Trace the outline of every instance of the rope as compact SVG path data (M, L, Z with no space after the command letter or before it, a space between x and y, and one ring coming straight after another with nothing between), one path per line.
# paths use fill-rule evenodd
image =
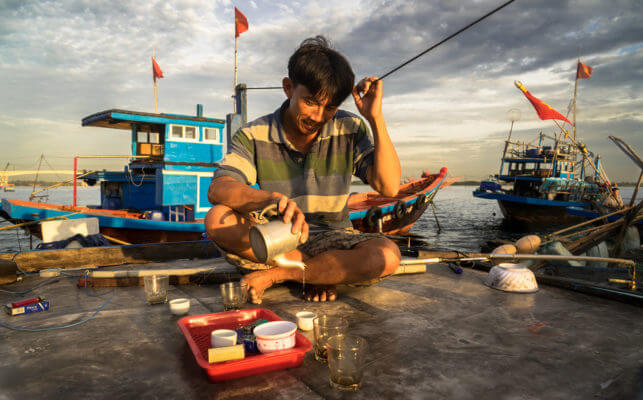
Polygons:
M381 76L378 80L381 80L414 61L425 54L436 48L442 44L466 30L470 28L481 21L492 15L515 1L516 0L510 0L493 10L471 23L454 33L432 46L410 59Z
M142 186L144 178L146 177L145 170L144 168L141 168L142 174L139 184L134 183L131 168L128 167L128 170L130 181L135 187L139 187Z

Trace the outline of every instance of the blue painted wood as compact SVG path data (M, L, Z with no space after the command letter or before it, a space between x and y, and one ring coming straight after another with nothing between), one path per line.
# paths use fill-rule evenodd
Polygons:
M589 204L582 202L574 202L542 199L522 196L518 196L501 193L475 190L473 192L473 196L479 198L500 200L505 201L529 205L531 205L561 207L573 207L571 206L584 207L589 206Z
M541 182L545 179L544 178L538 177L516 176L503 175L499 177L499 179L510 182L513 182L517 180L540 182Z
M196 205L197 181L196 175L173 175L163 174L162 181L162 200L161 205L165 206L176 205Z
M172 162L213 163L221 161L224 155L222 144L214 144L194 142L180 142L167 140L165 144L165 151L164 160ZM190 170L183 166L171 166L175 169L181 169Z
M179 115L175 115L179 117L185 117L185 119L164 118L159 116L152 116L131 114L119 113L116 112L112 113L112 118L119 119L124 121L141 122L157 124L173 124L177 125L200 126L223 128L224 124L219 122L201 121L197 121L188 118L191 116Z

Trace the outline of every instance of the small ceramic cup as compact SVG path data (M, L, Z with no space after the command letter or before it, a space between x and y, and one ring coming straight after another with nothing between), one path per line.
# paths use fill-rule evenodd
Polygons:
M313 330L313 320L316 316L316 314L312 312L306 311L301 311L296 314L298 328L303 331L309 331Z
M188 313L190 306L190 300L186 298L178 298L180 299L175 299L170 301L169 304L171 313L175 315L183 315Z
M237 339L237 335L236 331L231 330L227 329L218 329L211 332L211 346L214 348L233 346L236 345Z

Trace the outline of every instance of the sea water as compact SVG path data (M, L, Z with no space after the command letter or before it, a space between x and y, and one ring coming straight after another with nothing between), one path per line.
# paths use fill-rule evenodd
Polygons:
M517 227L506 224L496 201L474 198L472 193L476 186L451 186L438 192L434 201L442 230L439 234L432 212L428 208L411 229L411 233L423 236L427 246L433 249L445 249L478 252L483 244L492 239L516 240L527 233L523 227ZM0 252L24 251L29 249L29 236L20 229L0 230ZM96 187L78 187L78 205L96 205L100 203L100 188ZM70 186L48 191L48 203L71 205L73 190ZM16 187L16 192L0 192L0 197L24 200L28 200L32 187ZM620 191L625 205L629 203L634 187L624 187ZM554 231L559 227L549 226L528 233L541 234ZM353 185L350 191L359 192L371 190L367 185ZM643 198L643 190L639 190L637 201ZM0 226L9 226L9 222L1 221ZM40 241L33 237L34 248Z

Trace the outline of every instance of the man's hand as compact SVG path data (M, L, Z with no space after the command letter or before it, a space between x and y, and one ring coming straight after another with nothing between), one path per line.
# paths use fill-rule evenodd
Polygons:
M359 82L353 89L352 94L357 108L361 115L370 122L376 121L377 119L382 118L382 107L383 87L382 82L376 77L366 77Z
M304 243L307 241L309 233L309 226L305 220L305 216L304 214L293 200L282 194L275 193L275 197L278 205L278 210L283 216L283 222L288 224L292 222L292 228L291 232L294 234L301 232L300 243Z

